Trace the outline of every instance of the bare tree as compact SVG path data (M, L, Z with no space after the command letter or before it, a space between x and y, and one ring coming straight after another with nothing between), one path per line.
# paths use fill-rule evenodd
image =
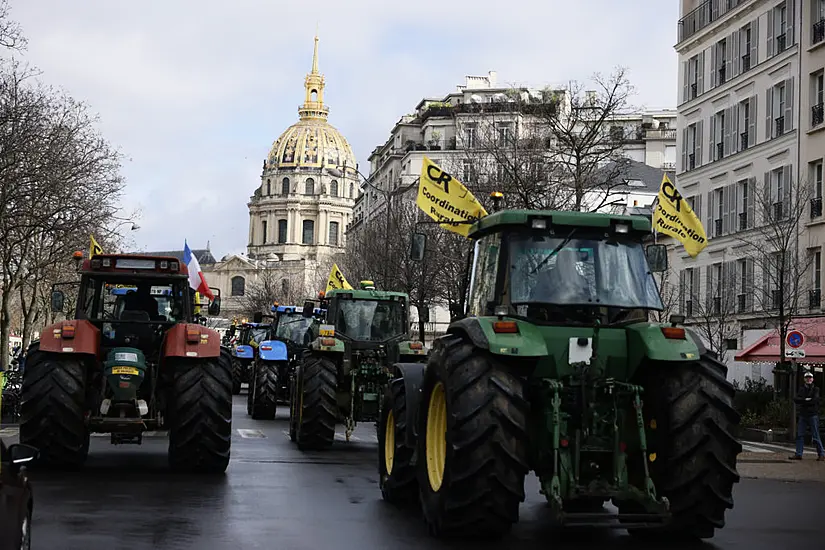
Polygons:
M664 323L669 321L671 315L675 313L678 309L679 295L679 281L672 269L668 270L656 276L658 288L664 309L660 312L653 312L653 317L656 322Z
M737 333L736 320L737 307L736 276L737 265L735 261L719 262L706 266L705 275L705 294L704 299L697 299L694 304L693 313L699 334L705 342L709 350L713 352L720 360L724 361L728 340L736 337Z
M108 229L116 218L122 186L120 171L120 156L95 129L96 119L90 115L86 106L61 93L34 81L32 73L15 62L4 62L0 67L0 159L0 254L2 274L0 281L0 350L8 343L13 296L19 296L30 326L34 312L31 308L35 294L27 299L26 285L32 292L42 281L43 271L68 258L91 233L117 233Z
M789 165L767 173L762 186L754 186L752 193L756 218L753 229L743 233L738 238L744 245L743 256L749 257L761 275L761 290L749 293L755 301L755 305L776 328L780 338L780 361L784 362L786 337L795 316L799 315L809 305L803 300L810 288L810 273L813 257L807 252L804 237L806 215L812 195L812 186L805 182L794 178Z
M7 49L20 51L26 49L27 41L18 22L10 19L10 8L8 0L0 0L0 47Z

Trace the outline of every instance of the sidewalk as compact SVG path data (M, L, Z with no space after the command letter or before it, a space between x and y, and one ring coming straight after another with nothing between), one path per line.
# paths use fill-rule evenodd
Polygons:
M771 479L796 482L805 481L816 481L825 483L825 463L816 461L817 456L815 448L811 446L805 446L802 461L795 461L788 458L795 453L795 447L788 444L741 442L744 451L737 456L737 468L742 478L763 479Z

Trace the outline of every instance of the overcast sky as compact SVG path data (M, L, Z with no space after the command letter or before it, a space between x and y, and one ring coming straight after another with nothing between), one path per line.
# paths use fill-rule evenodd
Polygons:
M123 169L127 185L125 210L141 207L140 229L131 234L139 247L146 250L182 249L185 237L193 249L210 245L216 257L245 251L248 235L248 199L260 182L262 163L277 136L297 119L297 107L303 100L303 78L310 68L316 23L320 34L320 69L326 78L325 100L330 108L330 122L347 137L365 174L369 151L386 140L394 123L425 97L442 96L454 90L466 74L479 75L496 70L500 84L539 86L588 79L595 71L607 73L620 64L627 67L638 93L633 102L645 108L675 108L677 81L676 35L678 0L544 0L452 2L421 0L394 3L383 0L362 0L301 2L278 0L140 0L11 0L11 14L22 26L30 44L21 57L44 72L42 79L89 103L101 119L101 130L128 158Z

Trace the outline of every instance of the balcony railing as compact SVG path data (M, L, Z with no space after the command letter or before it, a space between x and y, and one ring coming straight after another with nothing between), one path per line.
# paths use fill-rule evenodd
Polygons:
M718 85L723 85L726 81L726 66L727 65L723 64L718 68Z
M821 304L821 289L814 289L809 291L809 309L815 309L820 308Z
M775 54L780 53L786 49L786 35L787 34L783 33L776 36L775 39L776 49Z
M722 234L722 219L718 219L714 220L714 236L721 236Z
M812 29L812 44L816 44L824 40L825 40L825 18L824 18L813 24Z
M737 312L741 313L745 311L747 302L746 301L746 294L738 294L737 297Z
M651 139L676 140L676 129L659 129L655 130L645 130L643 135L644 139Z
M706 0L693 10L680 19L678 25L678 40L681 42L689 38L726 14L747 0Z
M751 59L750 54L746 54L742 56L741 60L742 72L745 72L751 69Z
M820 103L811 107L811 126L814 127L819 125L823 123L824 117L823 107L824 103Z
M689 99L693 99L697 97L698 95L698 84L693 82L690 86L690 90L691 94Z
M772 309L778 309L782 303L782 291L779 289L773 289L771 292L771 303Z
M822 210L823 202L821 197L820 197L810 199L810 216L813 220L813 218L821 217L823 212Z
M692 153L688 155L688 165L687 170L691 170L695 169L696 165L695 158L695 153Z
M692 300L686 300L685 303L685 311L684 313L686 317L692 317L693 315L693 306L692 308L693 303Z
M743 151L747 149L749 140L748 141L749 135L747 131L746 132L742 132L740 135L740 151ZM747 126L747 121L745 121L745 125Z
M719 315L721 312L721 297L714 297L712 301L712 310L714 315Z
M776 135L777 137L783 135L785 126L784 123L784 116L782 116L775 119L775 129Z
M748 221L748 219L747 212L742 212L738 214L739 228L740 231L745 230L747 229Z
M662 164L662 170L670 171L675 170L676 166L676 162L664 161Z
M716 160L722 159L724 156L724 144L725 143L721 142L716 144Z
M783 219L783 203L780 201L773 203L773 210L774 220L778 220Z

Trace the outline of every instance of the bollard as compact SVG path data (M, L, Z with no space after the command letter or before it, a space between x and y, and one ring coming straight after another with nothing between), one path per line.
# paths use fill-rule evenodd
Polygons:
M767 443L772 443L773 441L773 433L772 429L768 429L766 433L765 432L764 442Z

